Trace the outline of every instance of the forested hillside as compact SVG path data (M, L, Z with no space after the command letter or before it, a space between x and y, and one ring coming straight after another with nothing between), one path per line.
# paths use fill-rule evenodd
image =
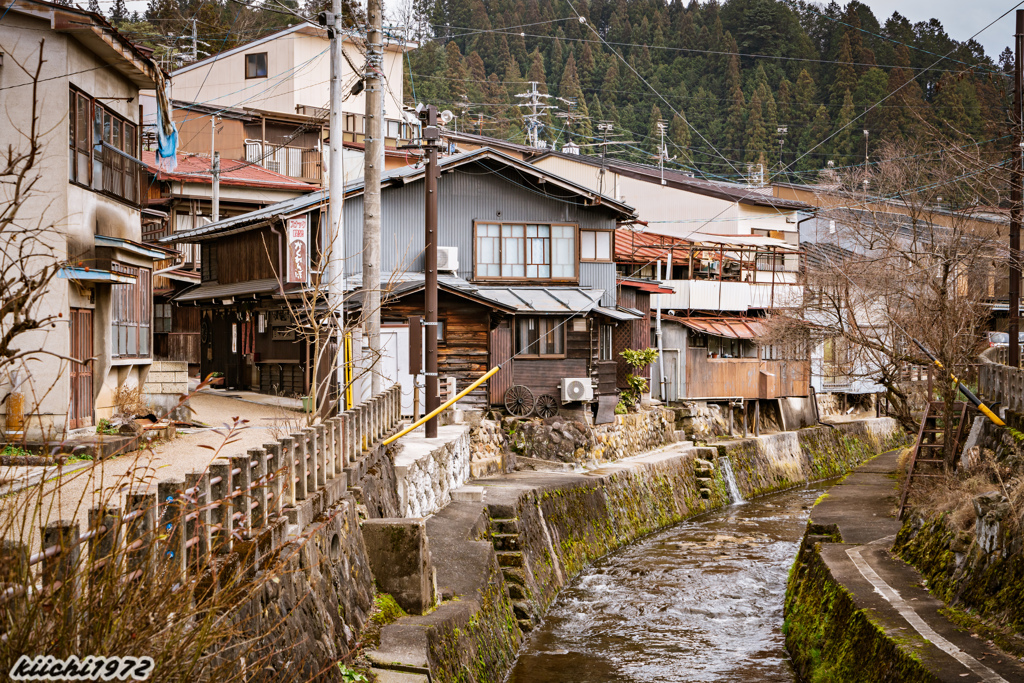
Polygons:
M845 7L792 0L730 0L722 4L651 0L412 0L411 8L384 4L392 26L388 35L415 38L421 45L407 56L405 100L432 103L457 115L458 128L512 140L524 141L523 95L534 80L553 108L544 112L541 137L551 142L593 145L609 134L622 143L608 147L608 153L641 161L655 161L659 146L659 120L664 120L668 165L710 176L734 178L760 162L773 178L783 173L792 180L812 179L821 168L857 166L885 141L919 142L941 138L942 146L980 142L992 151L1005 146L1012 57L1008 49L995 61L975 42L957 43L936 20L914 24L898 14L879 20L868 6L855 0ZM179 60L195 17L201 50L214 54L296 20L289 10L313 17L326 1L311 0L303 7L291 0L253 5L240 1L152 0L145 17L114 17L126 31L162 50L174 38ZM353 25L363 22L355 3L345 2ZM601 146L583 148L597 154Z

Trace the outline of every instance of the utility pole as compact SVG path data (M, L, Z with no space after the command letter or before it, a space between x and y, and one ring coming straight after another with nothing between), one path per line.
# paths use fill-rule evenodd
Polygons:
M219 219L219 201L220 179L220 157L215 148L216 114L211 117L211 161L212 183L212 210L211 214L212 222L217 222Z
M664 172L664 162L667 157L667 149L664 140L667 124L665 120L660 120L656 124L659 132L660 138L658 161L659 161L660 181L661 185L665 185Z
M437 111L435 106L427 105L418 112L423 123L422 134L426 159L425 174L425 237L424 270L425 274L424 319L426 349L425 370L425 412L428 414L440 406L438 367L438 347L437 332L438 316L437 265L438 219L438 183L440 172L438 165L439 131L437 124ZM426 438L437 438L437 417L425 422Z
M318 23L327 29L330 42L330 87L328 189L328 243L325 253L320 258L327 257L323 268L327 277L327 291L329 311L338 321L336 374L339 386L344 387L345 343L344 291L345 265L344 235L343 224L344 178L342 112L343 92L342 88L343 50L342 30L343 26L341 0L332 0L332 12L321 12L318 16ZM348 394L343 390L342 395Z
M364 76L365 92L364 201L362 266L363 314L364 331L369 342L371 357L369 370L371 377L371 395L375 396L382 391L380 322L381 252L381 177L384 154L382 90L383 57L381 0L367 0L367 58Z
M1011 186L1010 256L1008 293L1009 297L1008 324L1009 339L1008 352L1008 364L1012 367L1020 367L1019 316L1021 272L1020 265L1020 233L1021 227L1024 173L1024 153L1022 131L1024 104L1021 97L1024 92L1024 15L1024 10L1016 10L1014 102L1012 122L1013 130L1013 175Z
M211 218L214 223L219 222L220 212L220 156L219 152L214 152L212 162L212 213Z

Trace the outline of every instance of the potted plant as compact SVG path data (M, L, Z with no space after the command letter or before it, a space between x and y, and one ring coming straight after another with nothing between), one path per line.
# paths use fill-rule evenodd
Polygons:
M301 397L303 412L308 413L314 412L315 405L315 401L314 396L303 396Z
M206 379L206 384L209 386L224 386L225 378L222 372L211 372Z

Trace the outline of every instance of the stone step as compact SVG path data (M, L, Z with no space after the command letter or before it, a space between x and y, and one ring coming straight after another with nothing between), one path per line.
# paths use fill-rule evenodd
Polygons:
M500 534L491 534L492 542L496 550L503 551L520 551L519 534Z
M451 491L451 497L453 502L483 502L485 492L485 488L481 486L470 486L462 486Z
M470 475L471 479L476 479L496 474L501 474L503 470L502 456L498 455L472 461L470 464Z
M503 551L498 551L497 554L500 567L514 567L518 568L523 566L523 557L521 552Z
M521 620L526 619L532 621L535 615L535 611L534 606L530 602L523 600L513 602L513 610L517 619Z
M521 600L527 598L524 588L521 586L511 582L506 582L506 588L508 596L513 600Z
M519 534L518 519L492 519L489 521L494 532L498 534Z
M521 631L525 633L528 633L533 630L534 625L532 620L526 619L518 619L517 622Z
M700 496L705 499L709 499L711 496L711 490L707 488L701 488L699 492L700 492Z
M526 577L525 570L520 567L501 566L501 569L507 584L520 586L525 588L526 584Z
M371 670L377 683L429 683L429 678L426 674L413 673L373 667Z

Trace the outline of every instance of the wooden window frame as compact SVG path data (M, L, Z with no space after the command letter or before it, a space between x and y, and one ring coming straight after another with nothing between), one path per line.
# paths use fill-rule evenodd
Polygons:
M577 232L579 242L578 247L579 261L587 263L614 263L614 231L610 230L580 228ZM604 233L608 235L609 245L608 257L603 259L601 258L585 258L583 255L583 233ZM595 241L595 256L597 250Z
M147 268L111 262L111 271L136 277L133 283L115 283L111 288L111 309L110 326L112 334L112 359L149 359L153 356L152 333L152 271ZM123 327L126 331L126 339L130 339L133 334L135 339L135 354L120 350L120 332ZM145 352L143 352L143 341L145 341Z
M245 80L264 79L269 77L269 60L267 52L260 52L256 53L249 53L245 55L245 66ZM260 74L250 75L250 58L259 58L261 55L263 59L264 72L261 76ZM258 62L253 71L258 72Z
M135 187L140 199L138 203L113 191L104 190L104 170L111 170L104 165L104 143L118 150L120 160L126 155L133 160L127 163L136 165L120 169L123 173L142 166L136 155L141 148L140 129L137 124L111 110L96 99L72 85L69 89L69 140L75 140L79 134L77 108L71 107L72 103L84 102L86 107L85 118L86 122L85 149L77 149L73 144L69 148L87 156L85 173L76 166L74 176L69 166L68 179L70 183L105 195L139 208L145 203L142 187ZM114 145L114 133L116 129L118 145ZM142 173L135 183L142 184ZM97 137L97 124L100 133Z
M567 336L568 318L558 316L536 315L518 315L513 318L512 325L512 348L516 358L523 359L566 359L568 343ZM544 319L555 321L555 332L561 335L562 349L561 353L554 354L520 353L518 339L519 321L533 318L539 322ZM538 342L541 336L538 331Z
M598 327L598 357L599 361L615 361L614 342L614 325L609 323L601 323ZM607 358L604 356L607 349ZM607 340L604 338L607 334Z
M566 222L473 220L473 245L472 252L474 281L497 282L533 282L556 283L578 283L580 275L580 228L578 223ZM556 227L569 227L573 228L574 247L573 252L573 264L574 274L570 277L557 277L553 275L543 278L525 276L482 276L478 274L478 227L482 224L499 226L498 248L499 270L502 264L501 260L502 240L507 239L501 236L500 226L522 225L524 229L523 242L523 251L524 259L523 263L524 273L528 263L528 256L526 246L530 238L526 237L526 226L532 225L549 227L548 244L548 261L549 273L554 273L554 265L553 260L554 250L552 229Z

